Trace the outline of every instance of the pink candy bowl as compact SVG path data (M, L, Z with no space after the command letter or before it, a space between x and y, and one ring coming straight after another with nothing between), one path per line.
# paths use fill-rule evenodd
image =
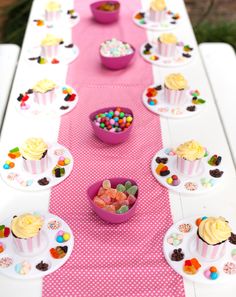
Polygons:
M132 123L128 128L123 131L119 132L113 132L107 131L95 125L94 121L95 117L97 114L106 112L110 110L113 110L117 107L109 107L101 109L100 109L90 114L90 116L89 116L91 124L96 136L102 141L105 143L113 145L118 144L125 142L128 138L130 134L133 125L133 121ZM128 108L122 107L121 106L122 111L123 111L132 115L134 121L134 119L133 112Z
M90 6L90 8L94 17L95 20L100 23L107 24L112 23L117 21L119 17L120 7L116 10L111 12L109 11L105 11L97 9L99 6L107 2L109 1L106 1L97 1L99 2L92 3ZM121 4L117 1L110 1L109 2L113 4Z
M118 57L106 57L102 55L100 50L99 48L99 52L102 64L107 68L113 70L119 70L127 67L130 62L134 56L135 54L135 48L131 45L130 45L133 50L134 51L130 54L124 56Z
M137 190L136 197L137 199L133 206L129 209L129 211L123 214L117 214L111 213L100 208L93 203L93 199L97 194L99 190L99 188L103 186L102 185L103 181L99 181L90 186L87 191L88 197L89 202L91 207L98 216L105 221L109 223L119 224L128 221L134 214L137 206L138 198L138 192ZM137 184L134 180L126 178L118 177L117 178L113 178L109 179L113 188L117 186L119 183L123 184L127 181L129 180L132 184L133 185L137 185Z

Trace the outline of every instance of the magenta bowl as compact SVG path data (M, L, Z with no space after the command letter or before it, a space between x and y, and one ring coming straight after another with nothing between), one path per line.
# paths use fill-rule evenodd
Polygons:
M114 4L121 4L117 1L97 1L99 2L92 3L90 6L91 11L95 20L100 23L105 24L116 22L119 18L120 7L116 10L111 12L107 11L98 10L97 8L101 5L107 2L110 2Z
M103 108L96 111L90 114L89 118L93 129L96 136L102 141L107 144L115 145L118 144L125 142L128 138L130 134L133 124L133 120L132 123L128 128L121 132L113 132L107 131L95 125L94 120L94 119L97 114L106 112L112 109L115 109L115 107L106 107L108 108ZM128 108L122 107L120 108L126 113L128 113L132 115L134 121L134 116L132 111Z
M119 224L128 221L134 214L137 206L138 198L138 192L137 190L136 197L137 199L133 206L129 209L129 211L123 214L114 214L106 211L101 208L100 208L93 203L93 199L97 194L99 190L99 189L102 185L103 181L99 181L90 186L87 191L88 197L89 202L91 207L98 216L105 221L109 223ZM137 185L137 183L133 180L128 178L116 177L118 178L113 178L109 179L112 187L116 187L118 184L122 183L122 184L129 180L133 185Z
M102 64L107 68L113 70L118 70L126 68L133 58L135 54L135 48L131 45L130 45L133 50L133 53L124 56L118 57L106 57L102 55L100 50L99 48L99 52Z

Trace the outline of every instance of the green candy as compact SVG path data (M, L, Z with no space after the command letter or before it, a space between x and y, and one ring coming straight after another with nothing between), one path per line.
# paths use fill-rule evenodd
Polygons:
M125 192L126 191L126 187L124 185L120 184L118 184L116 188L118 192Z
M136 196L134 195L137 193L138 187L135 185L131 186L127 191L127 193L130 195Z
M124 118L125 115L124 112L120 112L120 115L119 116L121 119Z
M132 183L129 181L128 180L125 184L126 191L127 190L132 186Z
M12 149L11 148L10 153L19 152L19 147L16 147Z
M104 122L103 124L102 122L100 125L101 128L104 128L105 126Z
M3 230L5 227L5 225L0 225L0 230Z
M130 208L126 205L124 205L120 207L116 212L117 214L121 214L126 213L129 209Z

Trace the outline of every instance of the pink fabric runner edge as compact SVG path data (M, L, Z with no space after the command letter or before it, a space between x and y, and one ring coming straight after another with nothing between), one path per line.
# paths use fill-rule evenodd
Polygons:
M73 86L78 90L80 97L78 105L71 113L62 117L58 142L69 148L74 158L74 168L72 174L61 184L52 189L50 204L50 211L62 217L72 228L75 238L75 244L73 252L69 260L63 267L52 274L43 279L43 297L86 297L90 296L95 297L117 296L122 297L152 296L167 297L184 297L184 290L182 278L169 267L164 258L162 251L163 236L172 222L167 190L160 186L151 174L150 167L151 157L162 147L161 130L159 118L146 110L141 101L141 95L145 87L152 83L152 70L151 66L143 62L138 53L140 46L146 39L146 32L132 24L131 16L140 6L139 0L120 0L122 8L119 23L107 26L99 25L92 21L88 5L94 1L75 2L75 7L81 14L81 23L73 29L73 41L80 46L80 57L69 66L67 84ZM118 225L112 225L104 223L93 213L88 204L86 190L94 181L116 176L122 176L135 179L139 185L139 203L135 216L126 223ZM92 132L88 117L91 112L103 106L128 106L133 110L135 118L133 130L129 139L126 143L113 147L105 145L95 138ZM131 66L125 70L113 72L105 69L100 65L98 49L101 42L112 37L116 37L121 40L130 42L137 50L136 57Z

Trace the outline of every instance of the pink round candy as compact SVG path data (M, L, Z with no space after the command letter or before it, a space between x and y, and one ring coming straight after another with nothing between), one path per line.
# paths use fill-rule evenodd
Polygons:
M110 124L112 125L116 124L115 123L114 119L110 119Z
M65 231L61 230L57 232L57 236L63 236L64 232Z
M64 161L65 159L65 157L64 156L60 156L59 159L60 161Z
M100 123L99 122L95 122L95 125L99 127L100 125Z
M211 274L211 272L208 268L208 270L204 271L204 276L209 279Z
M119 111L115 111L114 114L117 116L119 116L120 112Z

